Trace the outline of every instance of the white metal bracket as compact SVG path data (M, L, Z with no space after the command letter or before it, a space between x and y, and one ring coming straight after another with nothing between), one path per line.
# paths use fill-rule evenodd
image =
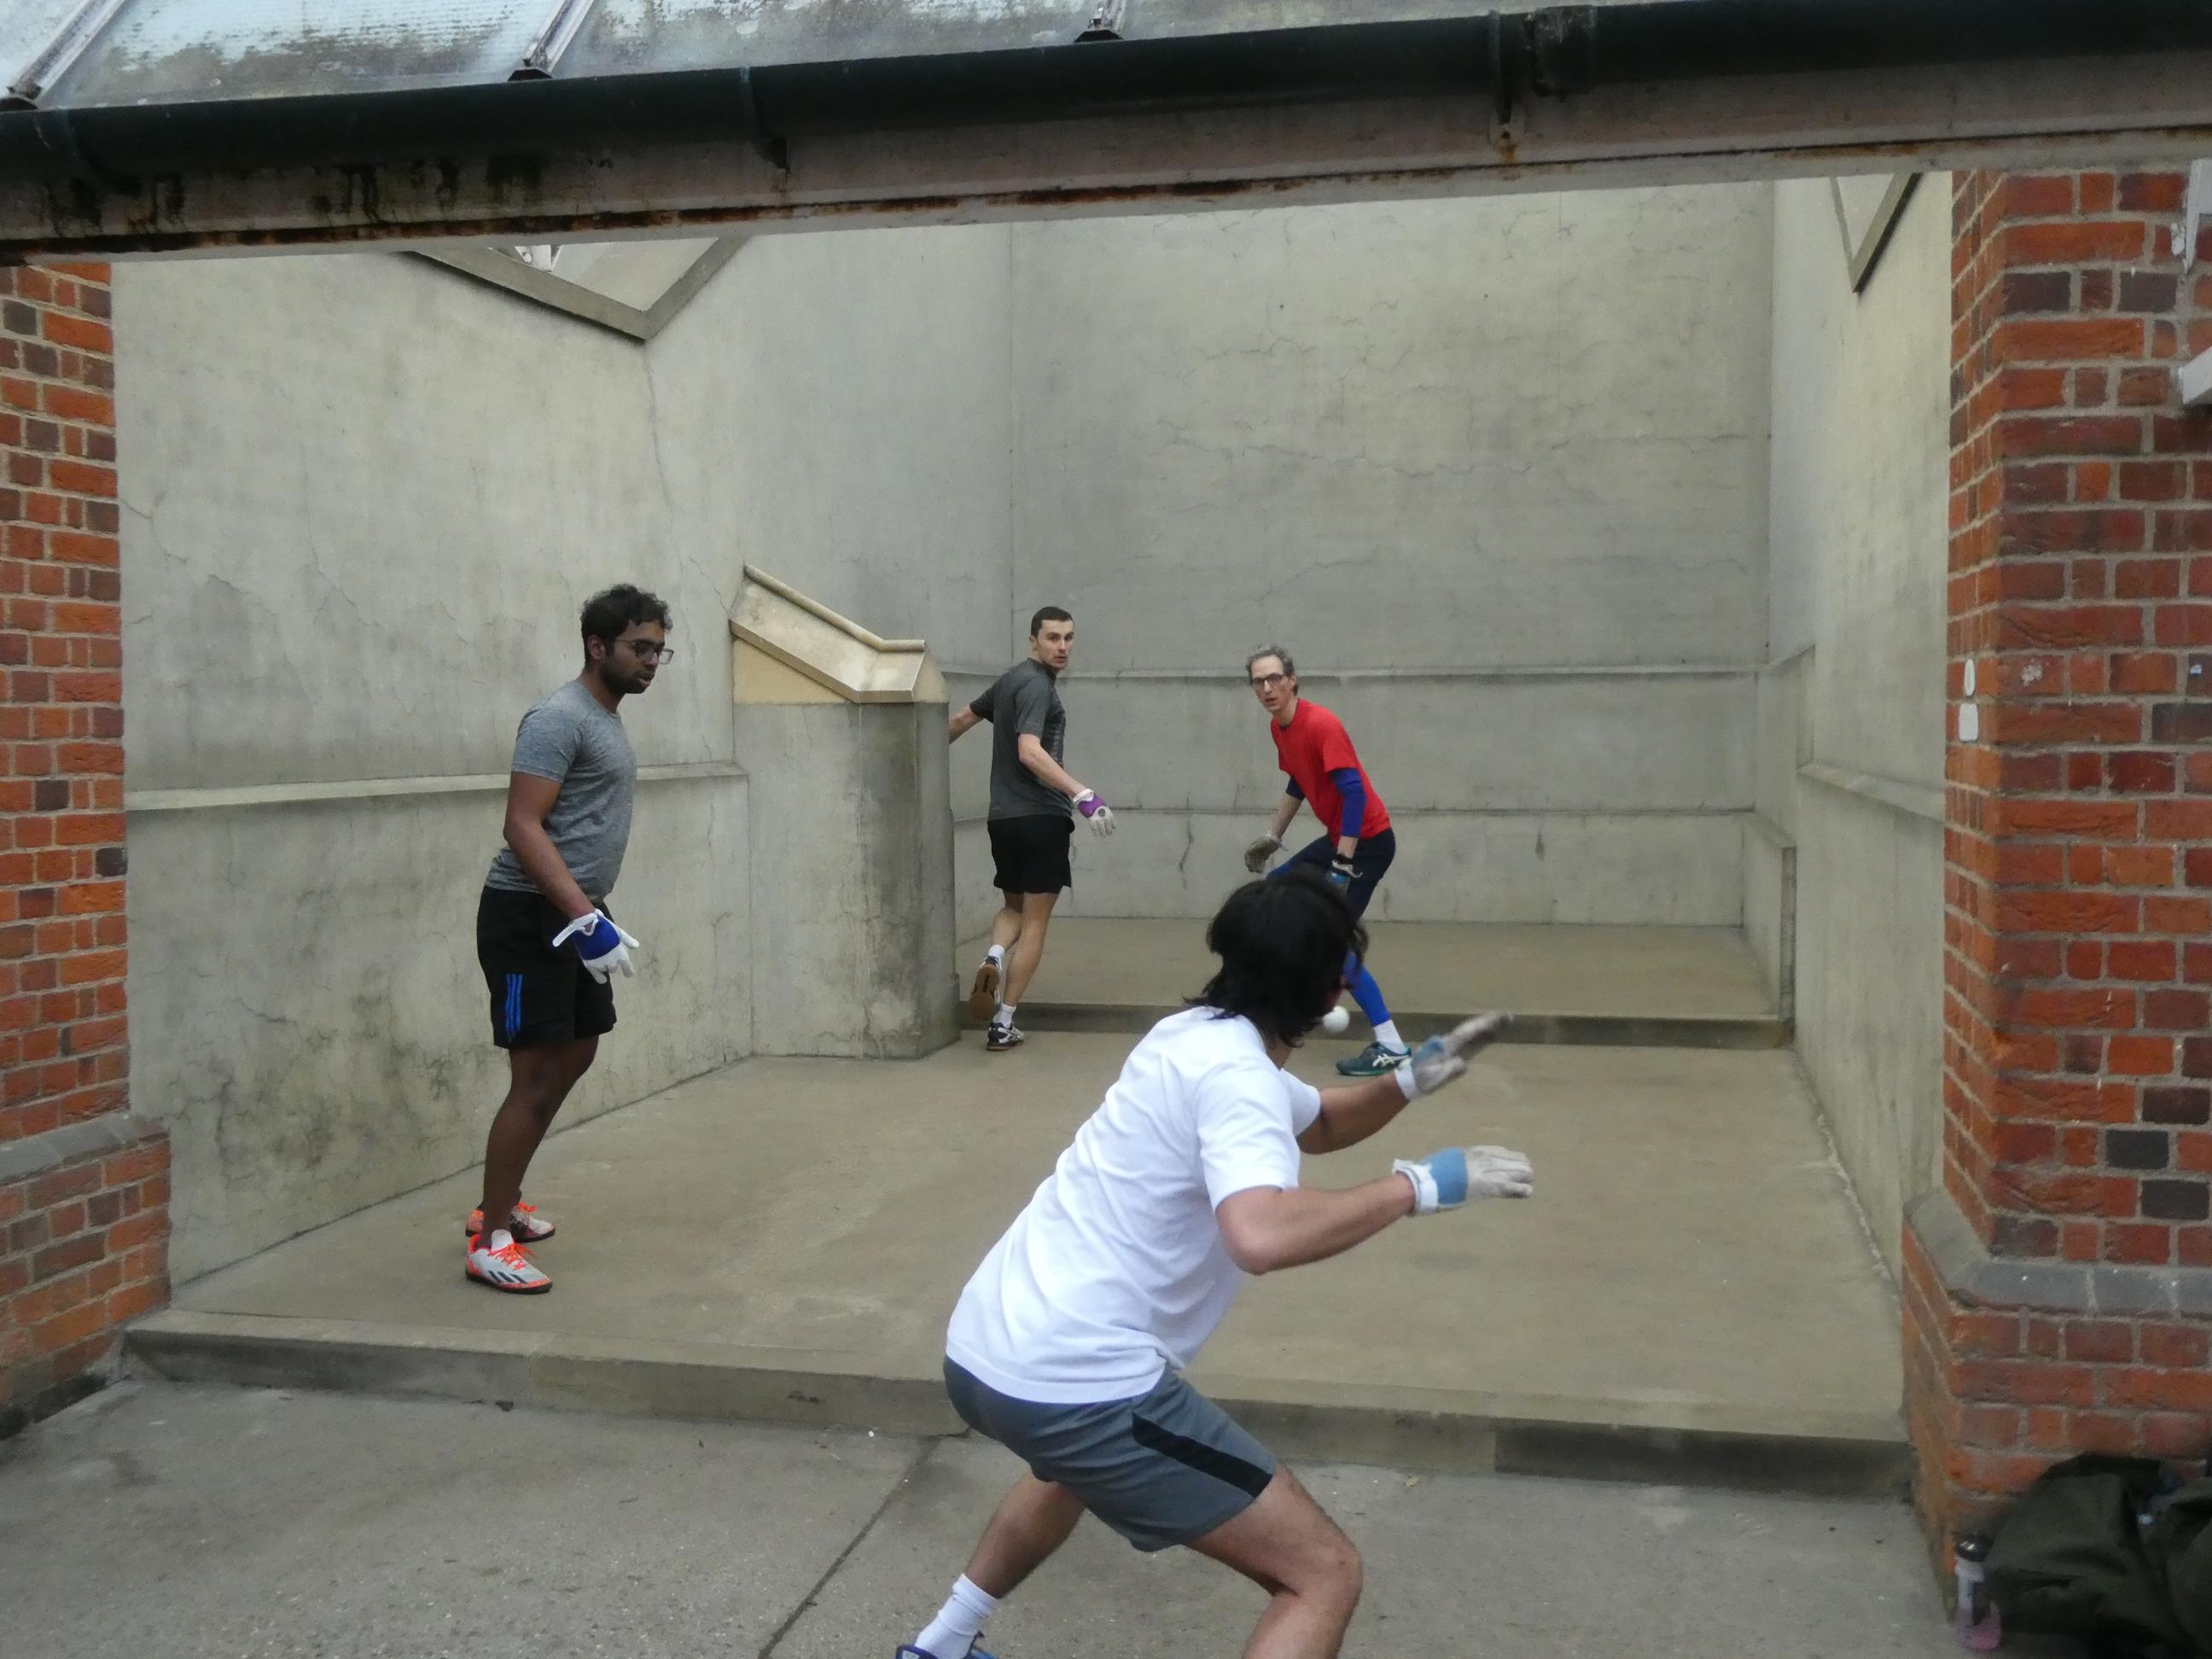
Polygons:
M2186 407L2212 407L2212 350L2208 350L2175 370L2182 404Z
M1077 44L1121 40L1127 22L1127 0L1098 0L1090 16L1087 26L1074 37Z
M34 107L41 95L55 85L114 19L129 0L83 0L61 24L47 44L36 54L8 86L0 106Z
M558 0L552 11L526 51L522 62L509 76L510 80L550 79L561 59L580 32L597 0Z
M2203 222L2212 216L2212 160L2198 160L2191 165L2183 218L2173 232L2172 252L2180 257L2185 271L2193 264L2199 230Z

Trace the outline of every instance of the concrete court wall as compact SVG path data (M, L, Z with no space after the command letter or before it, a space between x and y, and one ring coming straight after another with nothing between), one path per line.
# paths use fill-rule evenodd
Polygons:
M622 1023L568 1109L580 1119L715 1066L750 1048L741 956L746 920L744 781L730 772L729 640L714 574L678 556L653 452L650 389L635 346L416 259L371 256L132 265L118 276L125 605L135 1109L165 1122L174 1139L173 1273L179 1280L475 1160L505 1073L486 1036L485 992L473 955L474 901L494 847L514 724L526 704L577 669L576 610L597 586L631 578L671 599L678 659L623 715L642 763L692 772L641 787L631 855L613 903L648 947L641 976L618 991ZM436 792L379 794L374 779ZM299 785L325 785L331 799L301 801Z
M1742 910L1741 815L1751 805L1755 672L1763 660L1771 191L1748 187L1629 191L1029 226L1014 231L1014 618L1051 599L1076 613L1079 651L1066 684L1071 766L1122 813L1114 841L1079 848L1074 913L1184 915L1210 913L1281 791L1262 719L1241 678L1243 653L1272 638L1297 654L1307 693L1345 714L1401 830L1405 851L1376 910L1392 918L1735 924ZM987 882L963 860L963 895L988 905Z
M1005 629L1005 233L874 233L769 239L746 247L648 349L413 258L374 256L130 266L118 282L123 482L135 1105L175 1136L175 1274L180 1280L474 1161L505 1073L489 1042L471 927L518 716L532 700L576 671L575 611L597 586L635 579L672 601L678 658L624 717L647 773L616 909L647 945L640 977L618 988L622 1023L568 1110L580 1119L753 1051L750 956L756 893L803 907L807 896L750 869L751 811L782 780L744 775L749 745L732 714L727 616L749 558L881 630L997 646Z
M1776 194L1770 665L1761 678L1756 787L1759 811L1797 847L1796 1024L1799 1049L1880 1249L1896 1267L1903 1206L1935 1181L1941 1119L1942 833L1951 246L1948 180L1939 175L1922 179L1863 293L1853 295L1826 181L1783 183Z
M971 699L987 681L969 670L1009 661L1025 625L1011 627L1008 594L1012 565L1012 229L991 227L769 236L751 240L653 343L647 354L661 438L657 459L681 507L675 533L713 568L732 572L748 561L882 635L926 639L955 699ZM988 733L969 736L952 755L959 938L980 934L994 907L983 820L988 810ZM791 902L803 909L814 897L793 889Z

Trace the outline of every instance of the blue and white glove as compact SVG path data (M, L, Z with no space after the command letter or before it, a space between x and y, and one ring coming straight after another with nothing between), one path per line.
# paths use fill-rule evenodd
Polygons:
M1394 1162L1393 1172L1407 1176L1415 1193L1415 1215L1425 1215L1457 1208L1474 1200L1495 1198L1527 1198L1533 1194L1533 1171L1526 1156L1500 1147L1480 1146L1444 1149L1417 1162L1402 1160Z
M1355 878L1356 872L1352 859L1340 854L1333 859L1327 875L1327 880L1340 892L1346 891Z
M597 909L573 921L552 939L552 945L556 949L572 939L586 969L601 983L608 982L617 969L625 976L635 976L630 951L641 947L641 940L629 934L602 912Z
M1463 1075L1471 1059L1496 1039L1512 1021L1509 1012L1488 1012L1464 1020L1448 1033L1425 1040L1393 1073L1408 1102L1434 1092Z

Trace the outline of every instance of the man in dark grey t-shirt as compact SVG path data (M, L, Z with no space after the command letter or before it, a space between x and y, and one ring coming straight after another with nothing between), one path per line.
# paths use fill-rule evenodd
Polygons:
M520 1199L526 1170L561 1105L594 1059L599 1037L616 1024L611 976L633 974L630 953L640 943L616 924L605 902L623 867L630 825L637 763L617 708L623 696L646 690L667 659L668 607L653 594L623 585L594 596L581 613L585 667L526 714L517 732L506 809L505 839L489 871L477 918L477 950L490 997L493 1042L508 1054L511 1085L488 1134L483 1204L465 1222L465 1272L470 1279L505 1292L544 1292L552 1283L526 1248L553 1234L553 1225Z
M1103 802L1063 769L1066 717L1055 685L1072 653L1074 629L1070 612L1047 605L1032 617L1030 653L949 720L949 739L956 741L981 720L994 728L988 829L1002 908L993 921L990 948L975 978L969 1006L975 1018L988 1020L986 1049L1003 1053L1024 1041L1014 1021L1017 1006L1041 960L1049 917L1060 891L1070 884L1071 804L1098 836L1112 833L1113 814Z

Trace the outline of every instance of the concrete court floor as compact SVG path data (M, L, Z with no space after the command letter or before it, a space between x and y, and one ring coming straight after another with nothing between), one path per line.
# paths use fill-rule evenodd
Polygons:
M884 1659L933 1613L1017 1466L988 1443L498 1409L491 1406L125 1382L0 1445L0 1607L7 1651L31 1659L537 1659L606 1653L629 1659ZM1368 1587L1346 1652L1366 1659L1479 1654L1485 1659L1943 1659L1952 1646L1912 1518L1901 1504L1483 1475L1410 1476L1370 1467L1314 1465L1302 1474L1365 1554ZM1256 1590L1186 1551L1142 1558L1089 1522L986 1631L1000 1659L1178 1659L1236 1653L1260 1604Z
M1774 1012L1743 936L1735 928L1376 922L1370 927L1370 963L1395 1007L1432 1012L1501 1007L1545 1014L1656 1018L1754 1018ZM1043 1002L1158 1006L1178 1004L1204 984L1215 963L1205 947L1203 921L1064 917L1050 924L1046 955L1024 1000ZM979 938L962 945L957 966L963 994L988 941Z
M1539 1418L1606 1416L1757 1432L1893 1436L1901 1389L1895 1306L1788 1053L1524 1047L1492 1049L1455 1090L1418 1106L1366 1146L1306 1164L1310 1185L1349 1185L1442 1145L1490 1140L1528 1152L1538 1173L1539 1197L1403 1224L1346 1257L1253 1282L1193 1374L1221 1391L1273 1401L1287 1387L1451 1391L1455 1404L1492 1395ZM477 1194L474 1171L374 1206L188 1285L174 1298L179 1310L726 1346L737 1364L776 1364L789 1349L848 1356L864 1375L935 1378L947 1314L967 1276L1111 1082L1131 1042L1123 1036L1040 1034L1011 1054L988 1055L973 1034L921 1062L752 1060L555 1136L541 1154L530 1194L562 1230L538 1252L556 1285L545 1297L504 1297L463 1279L460 1222ZM1297 1062L1315 1080L1334 1076L1318 1054Z

